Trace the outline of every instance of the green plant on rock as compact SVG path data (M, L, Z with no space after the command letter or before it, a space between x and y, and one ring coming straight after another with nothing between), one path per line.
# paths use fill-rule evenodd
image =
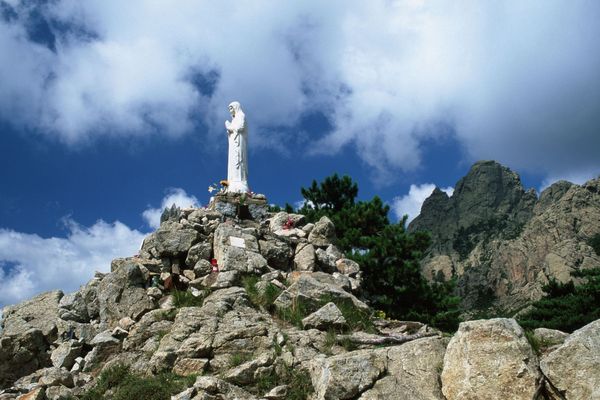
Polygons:
M600 256L600 233L598 233L594 235L588 240L588 243L594 250L596 254Z
M241 352L231 353L228 364L230 368L234 368L245 363L253 359L253 354L251 353Z
M281 308L277 309L277 314L279 318L295 326L300 329L302 329L302 321L305 317L309 315L309 305L304 302L301 298L295 298L292 302L291 307Z
M325 354L330 355L332 354L332 349L337 343L337 334L338 334L334 328L329 328L326 334L324 346L325 347L324 352Z
M274 368L271 368L258 376L255 382L255 386L259 393L265 393L269 391L280 384L281 380L279 376L276 373Z
M265 309L270 312L274 312L274 303L277 297L281 294L282 290L270 282L265 284L261 291L256 285L261 281L259 277L255 275L247 275L242 278L242 283L251 303L257 307Z
M285 382L288 384L288 392L286 398L288 400L303 400L307 399L309 395L313 393L314 390L312 384L310 376L308 371L297 369L292 369L290 370Z
M332 301L340 311L346 321L347 328L352 331L358 330L371 333L375 333L375 329L372 320L372 315L370 311L358 308L350 298L335 298L329 295L323 295L320 299L320 305L322 306Z
M542 345L538 337L536 337L532 330L525 330L525 336L527 340L536 354L539 355Z
M95 385L89 390L80 396L80 400L129 400L133 399L156 400L169 400L171 396L182 391L193 384L195 380L195 376L183 377L170 373L163 373L153 376L143 377L131 373L128 367L121 365L117 365L106 369L101 373Z
M206 296L206 292L198 296L196 296L189 291L185 290L175 290L172 292L173 298L173 303L176 308L187 307L201 307Z
M266 371L258 377L255 383L256 390L261 394L265 394L276 386L287 385L287 391L286 400L306 400L314 391L309 373L305 370L290 366L280 365L279 367L275 367Z

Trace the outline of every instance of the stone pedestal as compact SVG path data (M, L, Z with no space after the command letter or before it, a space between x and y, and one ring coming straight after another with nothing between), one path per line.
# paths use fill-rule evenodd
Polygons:
M245 193L219 193L214 196L209 205L209 209L218 211L224 215L230 217L236 217L242 219L251 219L259 221L265 219L268 213L268 206L266 197L262 194L256 194L252 195Z

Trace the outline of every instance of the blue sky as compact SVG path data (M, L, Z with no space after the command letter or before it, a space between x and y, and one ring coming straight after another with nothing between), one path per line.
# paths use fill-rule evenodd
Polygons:
M561 178L580 183L600 173L600 4L596 1L519 1L493 2L393 1L215 2L191 0L174 4L148 1L0 0L0 307L55 287L71 292L91 277L94 270L108 271L111 258L135 254L144 236L153 229L162 206L172 203L205 205L209 200L208 185L226 177L226 139L223 127L229 101L240 100L250 123L249 185L276 204L301 201L300 188L335 172L350 175L359 185L361 198L368 199L377 194L392 206L391 219L407 213L414 217L422 201L436 185L449 191L475 160L492 158L519 172L526 187L540 189Z

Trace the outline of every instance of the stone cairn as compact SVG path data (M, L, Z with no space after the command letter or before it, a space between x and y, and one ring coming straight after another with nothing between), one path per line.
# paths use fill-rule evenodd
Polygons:
M464 322L451 340L425 324L378 318L360 298L362 273L359 265L343 255L335 245L335 227L326 216L312 225L301 214L269 213L265 197L219 194L208 208L169 209L163 214L160 227L145 239L138 255L113 260L109 274L96 273L93 279L74 293L49 292L3 310L0 339L0 400L19 399L55 400L77 398L95 386L102 371L118 365L127 366L132 373L150 377L166 370L182 376L197 375L192 385L171 399L285 399L297 395L300 384L308 399L530 399L553 390L568 399L585 398L599 387L597 368L600 363L600 325L598 321L569 336L558 331L540 330L534 333L542 345L540 354L533 350L520 327L511 318Z

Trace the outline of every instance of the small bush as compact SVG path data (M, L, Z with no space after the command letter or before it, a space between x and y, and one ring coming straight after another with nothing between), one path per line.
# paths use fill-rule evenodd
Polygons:
M358 347L356 344L347 337L346 337L341 340L340 345L347 351L352 351L357 349Z
M288 386L287 394L285 398L288 400L305 400L314 392L310 376L307 371L292 367L285 367L281 369L274 369L258 377L256 381L256 389L261 395L269 391L275 387L284 384Z
M255 384L257 389L259 393L265 393L269 391L280 384L281 380L273 368L269 372L259 375L256 380Z
M538 301L534 302L532 310L521 316L518 322L523 328L532 330L536 328L543 327L571 333L587 324L600 318L600 282L600 268L572 271L571 276L583 279L581 284L575 285L573 281L562 283L552 280L542 288L547 295Z
M112 398L114 400L129 400L133 399L156 400L169 400L171 396L182 391L191 384L190 377L181 377L171 373L164 373L150 377L140 377L136 375L130 375L116 390Z
M596 254L600 256L600 233L597 233L588 240L588 244L593 248L596 253Z
M332 328L328 329L328 330L326 334L325 341L325 348L324 353L330 355L332 352L332 347L336 345L337 339L337 332Z
M302 321L309 313L309 306L302 299L296 298L290 307L281 309L278 310L278 316L283 320L301 329L302 329Z
M286 381L288 385L288 392L286 398L288 400L305 400L314 391L309 373L306 370L292 369Z
M252 354L250 353L237 352L232 354L231 355L229 361L229 367L232 368L236 367L248 361L252 360Z
M117 365L102 371L95 386L79 397L82 400L101 400L106 398L106 391L112 390L111 400L129 400L133 399L156 400L169 400L171 396L182 391L187 387L192 385L195 380L195 376L183 377L170 373L163 373L155 376L143 377L132 374L127 366Z
M175 290L172 293L174 302L174 306L178 308L185 307L202 307L205 296L202 295L198 296L194 296L191 292L187 291Z
M539 339L534 335L533 331L529 330L525 330L525 336L535 353L538 355L540 354L540 350L542 346L542 345Z
M255 275L249 275L242 278L242 282L251 303L257 307L266 309L269 313L274 311L274 302L279 295L281 294L282 290L273 284L271 283L266 284L265 289L260 292L256 286L260 281L259 277Z
M372 320L370 311L360 309L355 306L351 299L345 298L333 298L327 295L321 297L320 301L321 307L329 302L333 302L341 312L345 319L349 330L359 330L371 333L375 333L375 329Z

